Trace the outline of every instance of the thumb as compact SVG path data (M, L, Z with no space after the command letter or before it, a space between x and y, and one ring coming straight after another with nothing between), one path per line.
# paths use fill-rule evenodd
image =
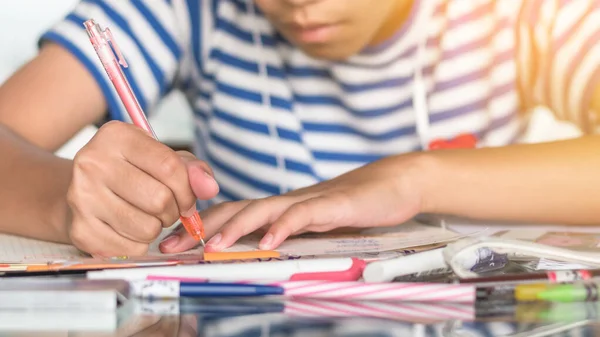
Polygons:
M198 159L191 153L184 151L179 151L178 153L187 166L189 183L195 195L198 199L207 200L216 196L219 191L219 186L214 178L213 173L209 166L204 162Z

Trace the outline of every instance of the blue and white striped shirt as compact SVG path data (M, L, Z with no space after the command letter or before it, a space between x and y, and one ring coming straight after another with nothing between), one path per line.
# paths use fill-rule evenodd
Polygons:
M369 48L343 62L325 61L311 58L285 40L250 1L240 0L84 0L68 16L43 35L42 39L56 42L71 51L94 75L108 100L110 118L127 120L124 110L96 56L81 23L90 18L111 29L131 67L125 71L144 110L150 112L170 90L179 89L185 93L195 113L196 154L211 165L221 188L217 202L262 197L306 186L338 175L385 156L420 150L413 99L416 54L421 40L424 47L420 63L429 117L429 139L446 138L462 133L475 133L483 146L507 145L517 140L525 125L521 111L538 104L545 104L561 118L571 120L585 127L591 95L600 78L600 16L600 0L563 1L559 0L498 1L488 0L415 0L408 20L394 36L381 46ZM424 4L432 5L433 11L426 11Z

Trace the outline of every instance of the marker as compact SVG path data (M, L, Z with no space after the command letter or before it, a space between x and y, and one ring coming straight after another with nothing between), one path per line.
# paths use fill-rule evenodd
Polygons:
M431 250L417 253L405 256L369 263L365 268L363 275L364 282L389 282L398 277L424 272L437 269L448 268L443 255L444 247Z
M535 301L539 300L538 296L540 293L552 288L556 285L554 285L547 283L537 283L533 284L524 284L515 286L515 292L514 296L517 301L522 302L528 302Z
M89 36L91 42L99 58L134 124L151 134L153 138L158 139L156 135L148 121L125 76L120 66L127 68L128 65L121 52L109 28L103 29L92 19L85 21L84 25ZM205 234L203 224L198 212L194 212L192 216L188 217L181 216L180 219L187 232L197 241L201 242L202 246L206 246L204 240Z
M366 266L363 276L365 282L389 282L397 278L438 269L444 269L449 267L445 260L444 253L445 247L434 249L405 256L378 261L370 263ZM509 261L504 254L497 254L490 250L482 248L475 253L465 257L462 262L464 268L478 272L489 271L503 267Z
M506 318L516 322L525 323L577 322L587 320L596 320L600 318L600 302L575 302L571 303L545 302L511 303L495 302L484 302L475 304L476 319L492 319L496 322L502 318Z
M191 282L170 281L162 280L144 280L130 282L131 292L133 296L144 298L167 298L190 297L228 297L251 296L283 295L285 290L281 287L273 285L247 284L223 283Z
M238 263L232 264L225 263L213 264L182 265L167 267L156 267L115 269L87 272L88 279L123 279L131 281L138 280L154 279L167 277L171 279L177 279L191 282L200 279L205 280L230 282L249 281L288 281L317 280L340 281L356 281L361 277L365 264L363 260L352 258L325 258L321 259L292 260L280 261Z
M598 287L596 283L583 283L579 284L571 284L557 285L547 290L540 292L536 297L540 300L555 302L594 302L599 300Z

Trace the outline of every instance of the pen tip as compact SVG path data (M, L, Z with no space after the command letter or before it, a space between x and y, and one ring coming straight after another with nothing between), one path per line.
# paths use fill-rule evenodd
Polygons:
M205 245L205 241L201 238L200 237L200 241L203 247L207 246Z

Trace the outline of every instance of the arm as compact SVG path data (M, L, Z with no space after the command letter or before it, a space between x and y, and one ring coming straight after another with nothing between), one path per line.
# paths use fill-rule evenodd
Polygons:
M421 177L416 179L423 183L423 212L438 213L476 218L539 223L553 223L583 225L600 224L600 175L598 171L600 164L600 136L590 136L573 140L531 145L523 145L475 150L440 151L421 155L424 169Z
M48 44L43 49L40 54L11 77L0 89L0 152L3 156L0 165L0 231L20 235L55 241L67 242L66 224L69 220L69 213L66 201L66 192L70 183L71 171L71 161L58 158L51 153L56 150L82 128L100 119L107 107L101 92L93 78L86 70L70 53L56 45Z

